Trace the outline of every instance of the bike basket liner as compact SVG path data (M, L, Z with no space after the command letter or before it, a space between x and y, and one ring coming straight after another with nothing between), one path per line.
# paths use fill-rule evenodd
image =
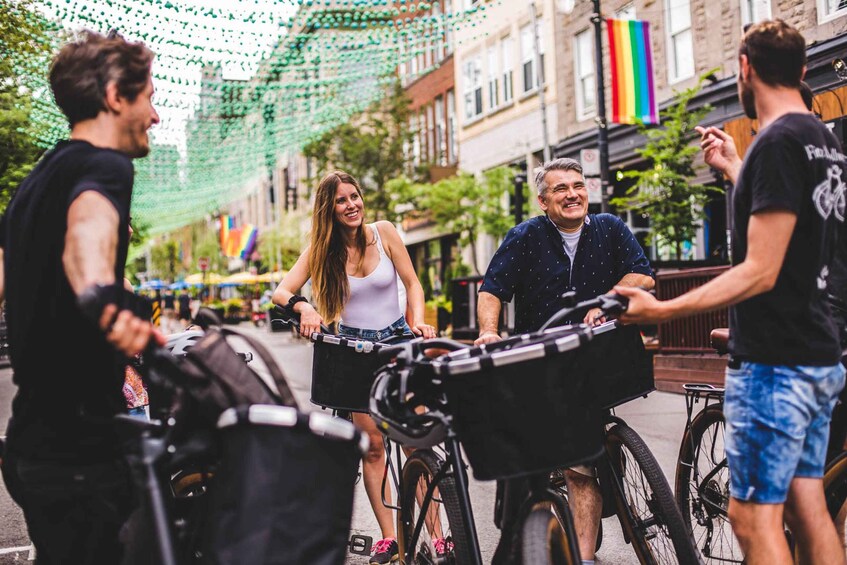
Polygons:
M314 344L311 393L311 402L322 407L355 412L368 413L370 391L375 378L375 372L383 364L378 358L377 352L384 344L333 336L314 332L311 337Z
M580 346L591 338L590 329L578 328L568 335L544 340L511 349L464 359L450 360L447 355L433 362L436 373L442 376L454 428L478 480L501 479L546 472L559 467L588 462L598 458L602 452L603 434L601 412L584 401L589 388L587 380L572 370Z
M587 377L590 390L588 400L597 407L607 409L646 395L655 390L652 358L644 347L639 328L633 325L620 325L613 321L593 327L593 339L580 350L574 369Z
M353 495L358 463L367 448L367 439L351 423L319 413L305 414L288 407L253 406L225 411L218 420L221 445L221 460L211 487L210 525L205 540L209 562L221 565L317 564L322 565L339 565L345 562L353 507Z

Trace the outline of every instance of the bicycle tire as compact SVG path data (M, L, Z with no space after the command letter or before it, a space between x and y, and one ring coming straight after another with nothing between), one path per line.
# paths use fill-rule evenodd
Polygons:
M712 404L696 414L682 440L676 469L675 486L676 500L687 526L693 537L697 546L709 563L743 563L744 559L742 551L734 535L727 515L730 493L729 473L724 448L724 418L721 404Z
M844 537L845 529L844 521L839 524L838 516L847 501L847 452L843 452L837 457L827 466L823 480L825 497L828 511L833 520L836 525L836 529L843 544L845 541Z
M521 544L523 561L523 565L580 565L581 561L578 544L571 516L560 516L555 505L549 501L542 501L534 504L523 523Z
M398 532L400 555L400 562L409 565L441 562L434 557L434 548L426 543L429 536L426 526L422 529L410 562L405 560L419 514L417 497L418 487L422 478L428 487L431 478L437 474L445 463L440 457L430 450L420 449L411 454L402 469L400 505ZM447 527L444 531L444 536L453 542L452 560L447 558L447 562L463 565L473 563L473 558L468 541L470 535L476 535L464 521L459 504L459 497L454 478L448 474L438 484L438 501L433 497L432 505L440 502L443 512L439 510L440 517L446 515Z
M607 431L605 447L613 472L613 476L619 487L614 489L619 518L642 565L658 565L673 564L690 565L701 564L702 560L686 527L669 485L652 453L638 434L625 424L617 424Z

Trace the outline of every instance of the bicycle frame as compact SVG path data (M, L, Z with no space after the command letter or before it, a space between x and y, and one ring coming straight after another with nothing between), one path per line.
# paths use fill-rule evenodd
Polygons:
M469 549L476 565L482 565L482 559L471 505L468 492L469 483L465 466L460 454L460 446L457 438L451 428L445 443L446 456L445 463L432 479L428 485L421 504L421 509L414 528L412 537L406 548L405 563L413 563L413 553L425 525L430 505L433 500L435 491L442 479L451 476L455 479L459 499L459 506L463 520L470 530L470 535L468 539Z

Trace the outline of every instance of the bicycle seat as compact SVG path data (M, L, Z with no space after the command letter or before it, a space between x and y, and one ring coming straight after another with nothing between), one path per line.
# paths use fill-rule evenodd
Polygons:
M729 328L716 328L711 331L710 336L710 344L719 354L723 355L728 353Z

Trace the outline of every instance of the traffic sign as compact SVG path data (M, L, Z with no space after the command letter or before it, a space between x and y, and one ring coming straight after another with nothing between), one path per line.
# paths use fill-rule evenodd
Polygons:
M600 176L600 155L598 149L584 149L580 151L580 159L583 170L583 175L587 177L590 176Z
M602 204L602 186L601 179L597 177L589 177L585 178L586 186L588 193L588 200L589 204Z
M207 257L199 257L198 260L198 267L201 271L206 272L204 271L208 270L209 264L209 258Z

